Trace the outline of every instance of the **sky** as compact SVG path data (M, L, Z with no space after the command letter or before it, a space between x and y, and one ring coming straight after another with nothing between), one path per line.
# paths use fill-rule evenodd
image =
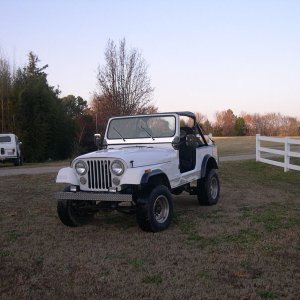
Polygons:
M276 112L300 118L300 0L210 0L186 1L166 0L87 0L33 1L0 0L0 53L9 59L12 64L23 66L27 63L28 53L32 51L39 56L41 66L47 64L48 82L54 86L59 86L63 96L70 94L90 100L94 92L100 92L97 83L97 71L99 66L104 64L104 52L109 38L117 43L124 37L128 47L140 50L148 65L148 73L154 88L153 103L158 107L160 112L189 110L202 113L212 120L215 113L230 108L238 116L241 112L258 113Z

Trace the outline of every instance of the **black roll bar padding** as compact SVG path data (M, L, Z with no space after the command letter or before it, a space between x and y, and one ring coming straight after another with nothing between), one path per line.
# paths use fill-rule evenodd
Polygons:
M208 144L204 136L202 129L198 123L196 123L196 125L200 133L200 135L202 138L206 146L208 145Z

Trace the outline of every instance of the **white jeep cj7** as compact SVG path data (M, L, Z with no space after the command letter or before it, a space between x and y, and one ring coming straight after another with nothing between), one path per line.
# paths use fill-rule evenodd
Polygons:
M216 172L218 165L217 149L213 142L204 134L193 113L189 112L174 112L146 115L126 116L111 118L108 123L103 141L100 146L100 135L95 135L96 141L101 150L80 156L73 160L70 167L64 168L58 172L56 183L67 183L68 185L62 192L56 193L58 215L63 224L70 226L78 226L89 222L97 211L114 209L129 213L136 213L137 222L143 230L155 232L167 229L171 222L173 213L173 205L172 194L177 195L184 191L197 196L200 205L213 205L218 202L220 190L219 178Z

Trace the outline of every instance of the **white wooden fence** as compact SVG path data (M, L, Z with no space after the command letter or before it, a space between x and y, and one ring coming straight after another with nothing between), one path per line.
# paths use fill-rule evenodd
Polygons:
M295 157L300 158L300 152L291 151L291 145L300 145L300 139L292 139L288 137L283 138L273 137L260 136L260 134L256 134L256 161L258 161L276 166L283 167L286 173L289 169L300 171L300 165L290 164L290 158ZM261 145L261 141L272 142L277 143L284 144L284 150L275 149L271 148L263 147ZM278 156L284 156L284 162L275 161L269 158L263 158L261 155L262 152L267 153Z

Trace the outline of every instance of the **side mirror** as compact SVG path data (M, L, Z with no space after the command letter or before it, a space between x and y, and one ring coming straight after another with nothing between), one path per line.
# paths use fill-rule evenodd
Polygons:
M98 151L100 149L101 143L101 134L94 134L94 142L97 147Z
M189 133L186 137L186 143L187 147L189 147L196 148L197 146L197 140L195 136L196 135L190 134Z
M179 150L180 141L180 137L179 136L175 136L172 142L172 146L175 150Z

